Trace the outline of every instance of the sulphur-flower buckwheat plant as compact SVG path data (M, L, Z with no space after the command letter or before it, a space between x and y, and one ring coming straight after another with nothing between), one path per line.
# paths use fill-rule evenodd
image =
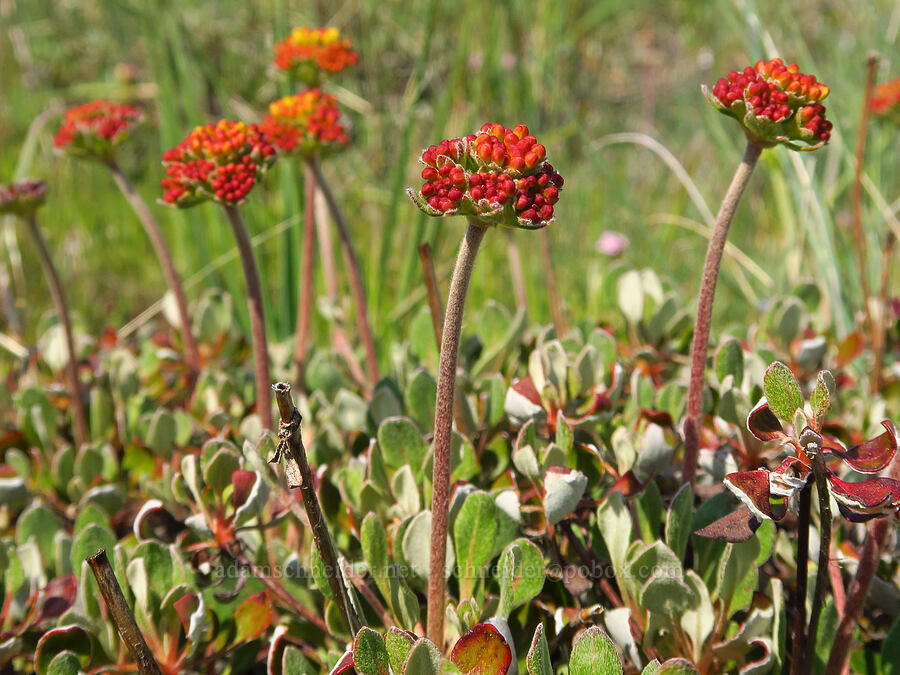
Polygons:
M129 137L132 130L144 120L144 112L132 106L112 103L105 100L96 100L70 109L64 114L63 122L54 139L54 145L61 150L70 155L106 162L114 161L115 149Z
M162 154L167 176L160 182L164 190L163 203L180 208L187 208L206 201L216 201L224 207L237 243L247 286L249 311L253 338L257 394L256 409L264 429L272 429L271 393L261 285L249 235L238 206L242 203L277 158L276 151L256 125L222 119L218 122L196 127L181 143Z
M468 227L461 244L450 286L441 339L435 416L431 545L429 570L445 569L449 501L450 451L456 371L461 328L466 296L477 253L487 229L492 226L528 229L544 228L552 222L563 179L546 160L546 150L522 123L511 130L498 123L487 123L475 134L443 141L424 150L419 159L424 168L421 174L424 183L419 190L406 189L410 199L426 214L437 217L464 215L468 220ZM427 634L438 645L444 645L445 576L437 572L428 577Z
M307 157L328 155L343 149L349 142L340 111L337 107L335 98L316 88L291 96L284 97L270 104L269 112L260 128L268 140L280 153L291 156Z
M782 143L793 150L811 150L821 147L830 139L833 124L825 118L825 108L820 102L829 95L829 88L818 81L814 75L800 73L797 64L785 65L781 58L760 60L752 67L747 67L742 71L733 71L717 81L711 93L703 86L703 91L712 105L722 113L736 119L755 142L766 147Z
M274 64L280 70L311 86L319 84L325 74L337 73L357 64L359 57L353 50L351 40L341 39L339 29L332 27L318 28L298 27L293 29L290 35L284 41L274 44Z

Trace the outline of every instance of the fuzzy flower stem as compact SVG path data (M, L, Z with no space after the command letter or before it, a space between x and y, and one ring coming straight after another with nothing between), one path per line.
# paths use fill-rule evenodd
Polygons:
M794 620L792 632L792 642L790 675L799 675L802 671L803 665L802 660L806 650L806 605L808 566L810 516L811 506L811 483L801 490L799 497L798 516L796 586L795 597Z
M693 483L695 477L699 452L700 430L702 407L702 397L713 303L720 266L728 232L740 200L763 149L759 143L749 140L741 162L736 171L720 208L708 247L699 294L698 309L692 346L690 379L686 417L684 425L684 454L682 483Z
M852 635L864 607L866 598L877 569L881 550L896 520L894 515L876 518L870 525L863 548L856 574L848 590L844 612L837 627L824 675L839 675L844 672L852 643ZM900 480L900 461L895 459L888 474L891 479Z
M444 620L446 544L447 539L450 472L450 450L453 416L456 370L462 322L466 297L477 253L487 228L476 220L470 219L460 247L450 286L444 321L440 353L433 446L433 490L431 544L427 602L427 635L441 650L444 643Z
M305 368L307 352L307 343L313 299L313 269L315 238L315 211L314 206L316 190L315 179L311 170L307 165L305 172L304 222L300 293L294 357L296 368L296 378L298 386L305 387Z
M86 559L96 580L114 624L122 639L128 648L139 672L143 675L161 675L161 671L152 651L148 645L137 624L108 559L105 549L100 549Z
M831 542L831 528L832 522L830 506L830 497L827 486L828 482L824 457L820 450L813 458L813 468L819 504L820 522L820 532L819 557L816 581L807 634L806 654L804 660L804 674L808 675L812 672L815 659L816 635L827 589L829 576L828 572Z
M253 341L257 395L256 406L263 428L269 430L273 429L272 420L269 366L266 334L263 310L263 301L260 281L249 235L238 206L226 205L225 208L237 245L247 286L248 306L250 316Z
M191 328L191 320L188 311L186 298L181 280L173 261L171 253L158 223L145 202L136 190L134 186L124 174L116 162L112 161L108 165L116 184L141 222L159 260L168 286L174 297L180 321L180 326L186 361L193 381L199 372L200 362L197 346Z
M357 256L353 247L348 227L336 198L325 178L317 159L311 159L309 164L316 181L325 198L332 216L336 224L353 294L357 308L360 336L363 342L366 356L366 363L370 385L374 387L378 380L377 357L372 334L368 319L368 309Z
M74 437L77 445L81 446L89 440L88 429L77 368L77 360L70 317L61 281L55 267L47 244L38 225L36 217L32 214L26 218L27 229L37 250L40 262L50 288L51 297L63 329L68 355L66 371L71 396L74 427Z

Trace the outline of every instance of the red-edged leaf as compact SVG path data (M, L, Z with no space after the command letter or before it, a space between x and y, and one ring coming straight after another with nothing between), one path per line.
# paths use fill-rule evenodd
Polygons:
M34 653L34 665L37 672L47 672L51 661L58 654L63 651L71 651L78 657L82 667L86 666L92 658L93 643L87 630L82 626L75 624L71 624L50 629L38 640Z
M656 425L666 428L673 426L673 421L670 413L663 411L646 408L641 408L640 417L647 420Z
M451 660L462 673L469 675L503 675L507 673L512 661L512 652L499 630L490 623L479 623L469 631L459 638L451 653Z
M751 510L748 506L744 505L735 511L694 532L700 536L712 539L718 539L733 543L743 542L751 538L762 522Z
M870 474L878 473L888 466L896 453L897 447L896 432L893 423L889 420L885 420L881 423L886 432L875 438L855 446L847 450L840 446L826 448L829 452L845 461L855 470L861 473Z
M340 674L352 672L354 664L353 655L351 651L348 651L343 654L329 674L330 675L340 675Z
M283 655L285 648L288 643L285 638L288 632L287 626L283 625L279 625L275 627L272 635L267 655L267 675L282 675L283 669Z
M618 479L608 491L609 493L618 491L622 493L624 497L630 497L640 492L646 486L640 482L634 474L632 470L629 470Z
M724 478L724 483L750 510L756 517L777 520L783 518L787 510L788 500L786 496L772 495L770 488L770 471L763 469L749 471L737 472L729 474Z
M47 620L58 618L74 604L77 596L77 581L74 574L53 578L43 590L44 602L39 613L34 620L35 626Z
M238 608L235 613L234 619L236 627L235 643L246 642L255 638L268 628L272 620L272 601L267 591L248 597Z
M187 593L174 603L172 603L182 623L186 636L190 631L190 624L191 616L198 608L200 603L197 595L193 593Z
M256 479L256 472L245 470L235 470L232 474L232 482L234 489L232 497L233 505L237 508L245 503L251 492Z
M511 387L517 393L533 404L543 408L543 405L540 396L529 375L524 378L514 381Z
M748 413L747 426L752 435L761 441L765 442L778 440L788 438L780 422L769 406L767 398L763 397L757 405Z
M862 522L877 517L883 516L900 509L900 481L888 478L876 478L860 482L852 483L846 482L834 475L829 473L832 493L843 515L853 522Z

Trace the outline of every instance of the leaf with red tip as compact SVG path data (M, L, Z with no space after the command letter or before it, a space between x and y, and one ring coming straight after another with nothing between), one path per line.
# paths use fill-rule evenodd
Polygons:
M831 491L843 515L853 522L862 522L877 517L883 516L900 509L900 481L888 478L876 478L865 481L853 483L846 482L830 473L828 477L831 484Z
M451 660L465 675L503 675L507 673L512 662L512 652L499 630L494 626L488 623L479 623L469 631L459 638L452 651Z
M736 511L713 522L694 533L705 538L722 540L732 543L740 543L751 538L762 522L751 510L748 506L744 505Z
M353 672L354 661L352 652L350 651L344 653L329 673L329 675L340 675L340 674Z
M232 497L232 502L235 507L239 507L245 503L250 494L257 477L256 472L239 469L232 472L232 482L234 489Z
M767 398L763 397L757 405L748 413L747 426L751 434L761 441L766 442L788 438L780 422L769 406Z
M759 519L781 520L787 511L788 501L786 496L772 495L770 488L770 471L763 469L739 472L728 474L724 479L725 486L733 492L753 513Z
M881 423L886 432L875 438L855 446L848 450L838 447L827 447L828 451L846 462L855 470L861 473L868 474L878 473L888 466L896 453L897 447L896 431L893 424L890 420L885 420Z
M71 624L50 629L38 640L34 653L34 667L36 672L40 674L47 673L51 662L56 655L63 651L69 651L73 653L79 658L82 668L86 667L92 658L93 643L87 629L77 624Z
M196 611L200 604L199 595L192 593L187 593L172 604L181 620L186 635L189 633L191 615Z
M272 622L272 601L267 591L249 597L237 608L234 618L236 628L234 643L242 643L258 637Z

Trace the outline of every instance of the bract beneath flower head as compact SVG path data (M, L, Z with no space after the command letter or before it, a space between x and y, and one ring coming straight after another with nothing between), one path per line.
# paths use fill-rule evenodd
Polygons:
M760 60L755 66L732 72L718 80L711 93L704 85L703 93L717 110L737 120L752 140L765 147L781 144L795 150L812 150L823 146L830 138L833 124L826 119L825 108L820 102L829 94L829 89L812 75L801 73L796 64L785 65L779 57L768 61Z
M144 115L142 111L129 105L114 104L104 100L97 100L71 109L64 114L62 125L54 138L54 145L68 154L106 162L113 160L115 148L128 138L132 129L143 121Z
M213 200L226 205L234 205L242 202L276 159L276 153L257 126L221 119L218 123L196 127L179 145L163 153L166 176L161 183L164 190L163 203L183 208L208 200Z
M260 128L268 140L283 154L308 158L334 153L344 148L349 142L335 98L316 89L311 89L296 95L282 98L269 105L269 113Z
M527 229L537 229L549 225L554 219L554 208L564 181L546 159L546 149L531 135L524 123L510 130L499 124L484 124L478 133L459 138L444 140L423 150L419 162L424 165L421 175L425 181L420 190L407 189L409 196L422 211L431 216L466 215L487 225L497 225Z
M27 218L33 215L37 208L46 201L47 185L45 181L27 179L22 181L12 183L8 185L0 185L0 214L12 214Z

